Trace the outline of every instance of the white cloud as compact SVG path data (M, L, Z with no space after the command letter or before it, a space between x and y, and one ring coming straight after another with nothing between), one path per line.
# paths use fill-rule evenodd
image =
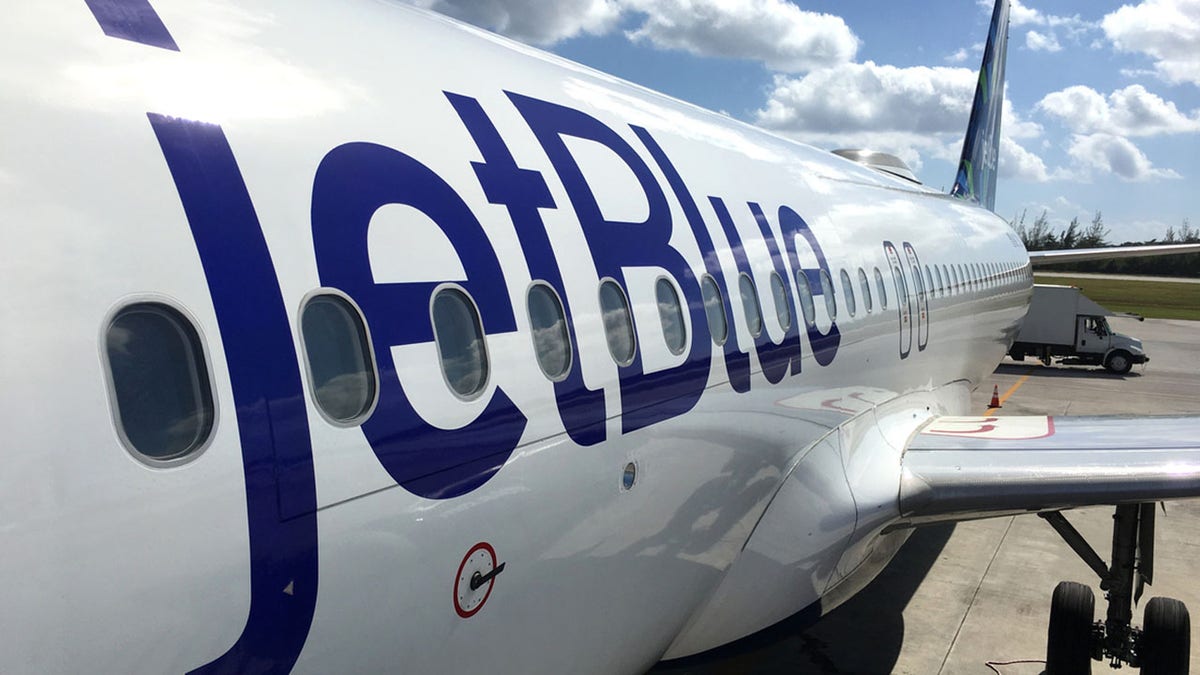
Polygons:
M1062 47L1054 33L1050 32L1044 35L1036 30L1030 30L1026 35L1026 47L1033 51L1057 52L1062 50Z
M969 47L961 48L949 55L945 57L946 62L953 63L977 62L981 59L981 55L986 43L978 42Z
M1167 82L1200 84L1200 0L1144 0L1138 6L1126 5L1104 17L1101 27L1118 51L1144 53L1154 59L1155 72Z
M1065 197L1060 195L1053 202L1056 209L1061 209L1071 212L1083 212L1084 208L1080 205L1072 201ZM1055 209L1051 209L1052 212Z
M852 147L869 148L896 154L918 171L925 158L932 157L956 163L959 157L978 74L966 68L935 67L902 68L868 62L860 64L845 64L799 77L777 76L766 105L755 113L755 123L802 141L828 147ZM1043 129L1037 124L1023 119L1005 102L1000 172L1006 176L1041 182L1057 177L1039 157L1013 140L1040 138Z
M548 45L583 34L608 34L624 19L632 18L636 26L626 34L631 41L643 41L662 49L682 50L695 55L758 60L774 71L801 72L854 60L860 41L839 16L802 10L787 0L555 0L405 0L413 4L437 11L525 42Z
M973 71L964 68L932 67L901 68L869 62L850 63L814 72L799 78L777 76L765 107L756 113L756 122L768 128L786 131L832 130L837 131L865 131L878 130L901 131L930 134L965 127L977 76Z
M626 9L645 14L642 24L627 34L631 40L648 42L660 48L681 50L698 55L743 58L761 61L774 71L801 72L853 61L860 42L841 17L806 11L784 0L621 0Z
M966 48L959 48L959 49L945 58L946 61L950 63L961 63L966 62L970 55Z
M1000 177L1033 182L1046 182L1057 176L1052 176L1044 161L1039 157L1008 137L1002 137L1001 142L998 171Z
M1157 178L1164 179L1177 179L1182 177L1172 169L1161 169L1155 168L1145 154L1126 138L1105 133L1097 133L1088 135L1075 134L1067 152L1078 164L1083 171L1089 173L1111 173L1127 181L1140 182Z
M582 34L603 34L615 27L622 11L617 0L556 0L550 3L539 0L406 0L412 4L436 11L528 43L547 45Z
M1026 6L1021 0L1010 0L1010 25L1014 27L1030 25L1064 29L1070 33L1082 32L1094 26L1077 15L1066 16L1047 14L1037 9ZM978 4L990 10L994 4L992 0L978 0Z
M1088 33L1098 28L1097 24L1082 19L1078 14L1069 16L1049 14L1026 5L1020 0L1010 0L1010 24L1011 28L1036 26L1044 30L1029 29L1025 37L1025 48L1035 51L1057 52L1064 49L1058 35L1064 35L1072 44L1080 44ZM993 0L977 0L977 4L990 12L994 4Z
M874 131L905 132L929 135L945 133L960 135L965 132L977 81L977 73L966 68L936 67L899 67L868 62L850 63L814 72L801 77L776 76L773 88L764 107L755 113L755 122L761 126L786 132L867 132ZM1003 114L1005 135L1023 139L1039 137L1042 132L1040 125L1021 119L1006 99Z
M1107 97L1087 86L1077 85L1046 95L1034 108L1059 119L1071 130L1083 134L1102 132L1120 136L1146 136L1194 132L1200 132L1200 110L1187 115L1178 110L1175 104L1147 91L1142 85L1136 84L1112 92Z
M1019 0L1011 0L1010 5L1010 23L1012 26L1033 25L1045 25L1045 17L1039 10L1028 8ZM979 0L979 4L989 8L994 4L989 0Z

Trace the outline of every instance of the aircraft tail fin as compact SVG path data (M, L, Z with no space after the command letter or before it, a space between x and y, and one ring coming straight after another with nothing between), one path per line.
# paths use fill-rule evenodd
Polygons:
M984 53L968 127L965 138L958 171L951 195L976 202L993 211L1000 145L1001 115L1004 98L1005 66L1009 31L1009 0L996 0Z

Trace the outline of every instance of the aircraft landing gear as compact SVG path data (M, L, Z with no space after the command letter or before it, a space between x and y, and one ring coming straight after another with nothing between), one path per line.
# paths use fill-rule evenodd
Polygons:
M1143 629L1132 626L1132 605L1141 597L1144 585L1152 584L1155 504L1117 505L1114 516L1111 564L1106 566L1103 560L1060 512L1039 513L1097 574L1107 603L1105 621L1093 621L1094 595L1090 587L1072 582L1060 582L1052 598L1047 647L1047 675L1061 675L1091 672L1091 660L1107 661L1115 669L1124 664L1141 668L1142 675L1186 675L1189 671L1190 643L1190 620L1184 603L1168 598L1153 598L1146 605Z

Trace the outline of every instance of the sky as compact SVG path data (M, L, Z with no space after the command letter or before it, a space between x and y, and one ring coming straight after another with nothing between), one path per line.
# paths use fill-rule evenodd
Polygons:
M407 0L774 132L822 148L858 147L890 152L903 158L926 184L947 190L953 182L991 13L992 0L462 0ZM1013 0L996 212L1010 220L1025 212L1028 223L1045 211L1056 230L1076 217L1086 226L1100 210L1112 243L1162 238L1168 227L1200 222L1200 0L1136 0L1128 4L1101 0Z

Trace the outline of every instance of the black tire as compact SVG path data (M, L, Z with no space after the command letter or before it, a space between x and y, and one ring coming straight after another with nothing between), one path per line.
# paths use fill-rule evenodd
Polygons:
M1091 671L1091 648L1094 608L1094 593L1090 587L1074 582L1063 581L1058 584L1053 593L1049 620L1046 675L1089 675Z
M1148 602L1145 609L1142 635L1139 647L1142 675L1186 675L1189 671L1190 647L1190 619L1185 603L1169 598L1155 597Z
M1129 372L1132 366L1132 356L1127 352L1123 350L1116 350L1109 355L1106 359L1104 365L1108 370L1116 374L1124 374Z

